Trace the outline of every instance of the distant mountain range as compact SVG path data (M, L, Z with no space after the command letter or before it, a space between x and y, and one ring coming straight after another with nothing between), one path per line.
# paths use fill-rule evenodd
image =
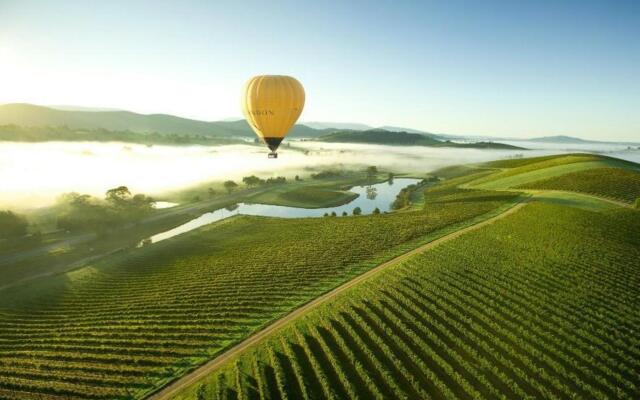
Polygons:
M357 123L352 123L330 122L316 122L310 121L308 122L303 122L302 124L315 129L329 129L352 130L369 130L374 128L365 124Z
M48 107L21 103L0 105L0 125L16 125L24 127L63 127L82 130L96 130L100 129L119 132L130 132L142 134L153 133L163 135L173 135L198 136L215 139L226 138L254 138L255 134L244 119L230 119L210 122L179 117L167 114L141 114L123 110L74 106L65 105ZM478 143L494 143L498 141L529 141L565 144L611 143L637 145L637 143L605 142L586 140L568 136L552 136L529 139L512 139L484 136L472 136L441 134L436 134L409 128L390 126L374 128L362 123L319 122L306 122L296 124L288 136L292 138L317 138L338 132L359 132L382 131L396 133L414 134L444 142L448 140ZM408 139L404 138L390 138L396 141L413 140L424 142L421 138ZM351 140L363 140L361 136L351 134ZM369 135L369 139L378 140Z
M585 140L583 139L562 135L555 136L549 136L530 139L528 140L532 141L552 143L572 143L576 144L583 143L598 143L598 141Z
M28 104L7 104L0 106L0 125L16 125L30 127L53 127L64 126L74 129L104 129L114 131L129 131L139 133L179 134L186 135L196 135L216 137L256 137L246 120L208 122L184 118L166 114L140 114L127 111L96 111L64 110ZM336 130L337 129L315 129L304 125L296 124L290 133L291 137L305 137L309 138L318 137Z

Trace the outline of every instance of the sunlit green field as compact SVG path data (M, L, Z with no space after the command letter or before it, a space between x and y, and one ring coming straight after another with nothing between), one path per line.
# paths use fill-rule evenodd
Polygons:
M496 168L500 170L485 177L470 182L469 186L489 190L511 188L520 186L541 180L592 169L601 168L626 168L636 171L640 171L640 165L608 157L588 154L570 154L572 155L542 157L519 160L504 160L487 163L483 167Z
M640 197L640 173L619 168L598 168L578 172L568 173L564 175L524 184L520 187L525 188L548 190L563 190L579 192L612 199L631 204Z
M636 312L640 265L639 212L603 198L630 199L637 181L636 165L592 155L570 155L452 167L432 172L442 180L425 182L422 190L407 196L411 204L400 211L380 215L294 219L236 216L144 248L124 250L82 268L0 291L0 398L141 398L199 366L289 312L387 260L450 233L503 212L517 202L529 203L509 217L416 256L315 310L183 392L184 398L326 398L511 398L532 397L637 398L640 321ZM331 201L359 176L277 185L251 196L270 195L276 202L289 197L299 205L311 201ZM552 191L542 188L486 190L486 184L522 181L520 176L548 176L549 169L555 171L545 182ZM613 171L589 168L553 176L561 167L605 163ZM572 174L599 174L578 187Z
M482 192L493 197L479 201L470 196L454 201L428 202L424 210L373 216L306 219L278 219L243 216L232 218L148 247L115 255L88 267L0 292L0 397L23 398L98 398L139 397L209 359L230 345L242 339L294 308L391 257L498 210L515 199L514 194Z
M640 212L620 209L602 213L534 202L511 216L413 258L352 289L308 314L183 393L182 398L457 398L637 398L640 394L640 323L638 290L640 277Z

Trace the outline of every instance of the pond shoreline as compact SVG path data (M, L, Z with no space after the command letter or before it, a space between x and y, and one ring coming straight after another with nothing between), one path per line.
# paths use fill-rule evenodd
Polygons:
M353 215L355 209L359 209L362 216L376 212L388 212L393 211L392 204L400 191L410 185L418 183L420 179L410 178L394 178L396 179L370 185L352 186L349 191L357 195L352 200L339 206L316 208L293 207L260 203L253 203L243 202L205 213L187 222L172 229L158 233L138 243L138 247L156 243L212 223L238 215L246 215L282 218L316 218L335 213L335 215Z

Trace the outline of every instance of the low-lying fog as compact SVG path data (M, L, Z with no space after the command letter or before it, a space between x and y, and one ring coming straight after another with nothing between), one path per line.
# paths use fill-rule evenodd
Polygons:
M293 141L294 148L281 147L279 159L267 159L267 148L247 145L207 146L149 146L126 143L64 142L24 143L0 142L0 207L19 209L49 205L62 193L73 191L101 196L110 188L126 184L132 191L154 195L207 181L239 179L250 174L266 177L277 175L292 177L308 167L320 168L338 164L345 166L372 165L400 172L427 172L444 166L512 157L523 153L526 157L564 152L560 149L544 149L525 151L386 146L374 145L339 144ZM625 147L593 149L589 150L614 151L611 155L640 161L640 151L619 151Z

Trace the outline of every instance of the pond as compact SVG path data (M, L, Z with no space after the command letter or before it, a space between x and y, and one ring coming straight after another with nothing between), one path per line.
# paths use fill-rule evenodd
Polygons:
M351 215L355 207L360 207L362 214L371 214L376 207L382 212L387 212L391 210L391 205L400 191L411 184L419 183L420 179L406 178L396 178L389 181L367 186L354 186L349 190L359 195L358 197L346 204L340 206L314 209L262 204L240 203L231 207L221 209L206 213L186 223L167 231L159 233L141 242L140 245L144 245L158 242L195 229L202 226L239 214L271 217L292 218L320 217L333 212L340 216L344 212Z
M153 202L153 207L156 209L162 209L171 208L176 206L180 204L177 203L164 201L157 201Z

